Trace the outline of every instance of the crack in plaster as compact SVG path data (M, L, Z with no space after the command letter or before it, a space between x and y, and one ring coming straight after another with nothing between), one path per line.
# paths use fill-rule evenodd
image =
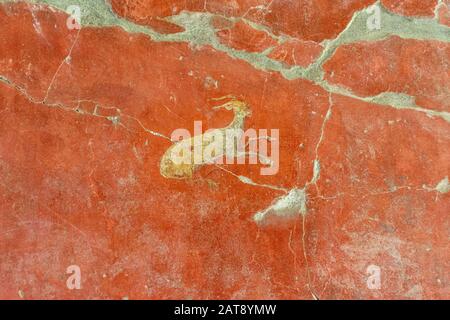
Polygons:
M90 100L82 100L74 101L78 103L77 107L73 108L64 105L60 103L49 103L42 100L38 100L28 94L25 89L15 84L6 77L1 75L0 76L0 82L3 83L17 91L30 102L34 104L40 105L52 108L56 108L71 112L74 112L79 115L86 115L105 119L112 122L115 125L121 126L130 131L130 129L123 124L120 120L121 117L128 118L133 120L137 122L142 129L146 132L158 137L163 138L170 141L170 138L165 135L149 129L144 126L140 120L132 116L128 115L122 113L121 109L114 107L103 107L98 103L94 101ZM104 109L114 109L120 114L116 116L103 116L97 113L99 108ZM92 113L87 111L80 108L80 102L91 102L95 104L94 110Z
M306 79L320 86L328 92L335 93L363 101L395 108L415 111L425 113L431 117L439 117L450 123L450 113L423 108L416 105L414 98L403 93L386 92L374 97L361 97L342 87L329 84L324 78L323 65L335 52L341 45L365 41L380 41L394 35L404 39L433 40L444 42L450 42L450 28L440 24L433 18L406 17L390 12L381 5L379 1L374 4L380 7L382 26L381 30L367 30L366 23L368 16L365 9L355 12L347 27L334 39L326 40L322 42L324 49L320 57L307 68L296 66L287 69L283 63L266 57L270 50L260 53L251 53L230 48L220 42L211 23L212 18L223 16L206 12L195 12L183 11L177 15L167 17L164 19L183 27L185 31L172 34L161 34L146 26L139 25L116 15L107 0L28 0L29 3L48 5L57 9L64 11L71 5L78 5L82 10L82 25L92 27L121 27L125 32L146 34L155 42L187 42L194 46L210 46L219 51L223 52L236 59L244 60L258 70L280 72L287 80L300 79ZM263 30L273 37L281 39L270 32L268 27L249 21L242 17L233 18L225 17L230 20L240 19L257 30ZM19 2L16 0L0 0L0 3Z
M354 198L358 198L362 200L368 197L376 196L380 196L392 194L402 191L427 192L435 192L443 194L450 192L450 185L448 177L443 178L435 187L431 187L426 185L418 186L412 186L408 185L390 188L389 190L380 191L372 192L367 192L363 194L339 193L334 195L328 196L319 195L314 197L309 198L310 200L317 199L325 200L326 201L331 200L335 200L339 198L347 196Z
M68 53L61 62L51 80L45 95L42 101L43 102L45 103L47 101L49 94L60 71L64 64L69 64L70 58L71 60L71 55L74 48L78 41L81 30L80 28L77 33L76 37L71 46Z
M246 176L240 175L238 175L231 171L219 165L215 164L216 167L225 172L233 176L239 180L241 182L245 184L257 187L261 187L278 191L281 191L287 193L288 189L281 187L273 185L265 184L261 184L254 181L250 178Z

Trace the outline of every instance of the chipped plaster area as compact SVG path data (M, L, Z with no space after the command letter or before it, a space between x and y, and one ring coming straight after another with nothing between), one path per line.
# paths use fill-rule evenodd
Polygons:
M282 63L268 57L270 50L260 53L256 53L233 49L221 43L211 22L218 15L205 12L191 12L183 11L177 15L171 16L164 19L185 28L185 31L173 34L160 34L149 27L140 25L119 17L113 12L108 2L103 0L30 0L31 3L48 5L52 7L63 11L71 5L78 5L82 10L82 27L119 27L130 33L139 33L148 35L153 41L168 42L189 42L193 47L200 46L210 46L217 50L225 53L234 58L246 61L258 70L278 72L288 80L299 79L307 79L317 84L330 93L335 93L371 103L424 113L431 117L439 117L450 123L450 112L432 110L416 105L415 97L399 92L385 92L373 97L358 96L346 88L328 83L324 78L323 66L325 62L329 60L340 46L365 41L381 41L393 35L405 39L432 40L450 43L450 28L439 23L436 18L405 17L389 12L378 1L374 4L380 8L380 17L383 28L371 30L367 29L367 8L356 12L347 26L336 38L323 41L324 50L314 63L306 68L298 66L287 67ZM220 16L231 21L242 20L256 30L264 31L280 42L285 41L288 37L277 36L270 32L269 28L242 18L231 18ZM0 0L0 3L15 2L8 0Z
M304 189L299 189L295 188L290 190L286 195L275 199L274 203L265 209L258 212L254 215L253 220L259 224L263 224L270 223L271 220L288 220L303 215L307 214L306 198L306 194Z
M448 177L446 177L438 183L435 188L436 191L442 194L445 194L449 192L450 190L450 185Z

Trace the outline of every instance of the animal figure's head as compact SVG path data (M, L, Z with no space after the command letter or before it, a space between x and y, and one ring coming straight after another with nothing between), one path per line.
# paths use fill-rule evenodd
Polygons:
M220 109L224 108L224 109L233 111L236 115L241 115L245 117L251 115L251 111L247 103L236 99L237 98L232 98L232 99L224 104L214 107L214 109Z

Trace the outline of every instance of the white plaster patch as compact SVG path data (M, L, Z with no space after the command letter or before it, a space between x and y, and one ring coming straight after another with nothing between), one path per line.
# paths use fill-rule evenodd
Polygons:
M263 210L256 213L253 218L256 223L260 223L272 216L284 218L288 218L293 217L297 215L302 215L306 214L306 195L304 189L292 189L287 195L277 198L273 204L267 208Z

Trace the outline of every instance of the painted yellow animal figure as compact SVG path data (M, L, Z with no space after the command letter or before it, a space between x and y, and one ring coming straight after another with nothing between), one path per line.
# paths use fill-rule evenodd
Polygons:
M220 144L218 150L214 151L209 154L205 154L204 150L214 143L217 137L224 137L227 131L231 129L243 130L244 126L245 118L251 114L247 104L232 97L230 101L222 105L214 107L214 109L223 108L234 112L234 119L227 127L223 128L210 130L205 133L176 142L167 150L161 159L160 164L160 174L166 178L173 179L187 179L192 177L196 169L203 165L213 163L217 158L225 156L227 152L227 148L224 144Z

